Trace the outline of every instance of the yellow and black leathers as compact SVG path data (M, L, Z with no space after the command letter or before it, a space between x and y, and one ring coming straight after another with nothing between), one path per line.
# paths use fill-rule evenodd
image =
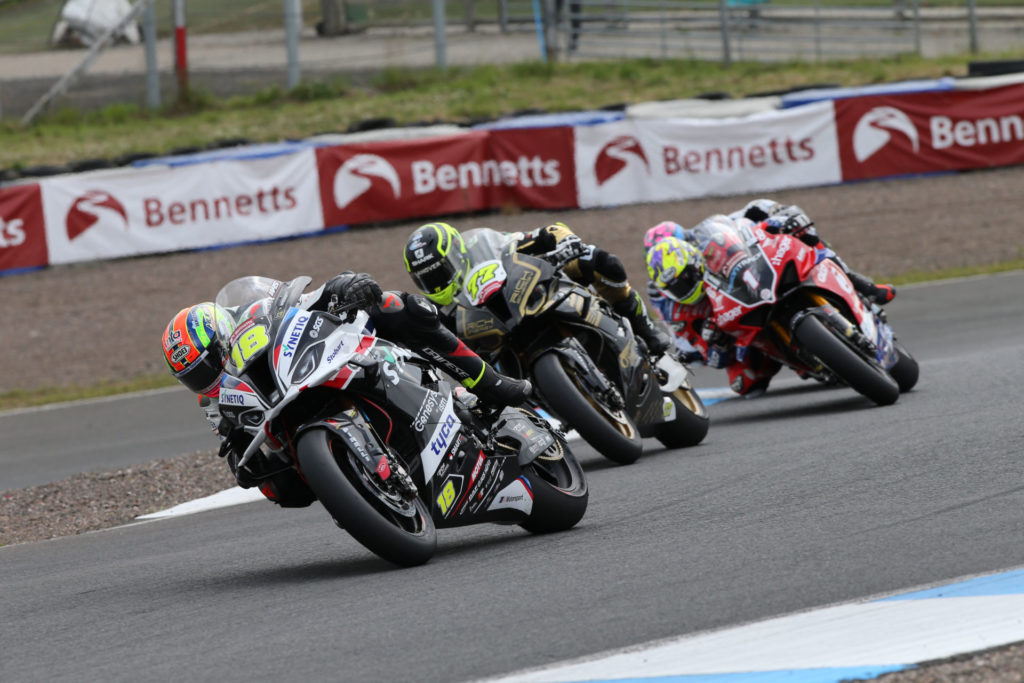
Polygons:
M629 321L635 334L642 338L653 355L660 355L672 346L671 336L661 326L650 318L640 294L629 285L623 264L618 257L594 245L582 244L582 254L564 265L563 272L576 282L586 286L593 286L600 296L610 303L615 311ZM550 252L567 240L579 239L566 224L559 222L528 232L518 243L517 250L526 254L539 255Z

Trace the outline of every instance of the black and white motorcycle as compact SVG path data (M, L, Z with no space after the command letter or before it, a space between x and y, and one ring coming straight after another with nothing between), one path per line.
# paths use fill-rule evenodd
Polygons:
M304 276L286 283L260 277L245 277L228 283L216 297L217 332L227 361L220 391L220 410L227 421L253 437L238 464L245 466L254 458L265 458L260 470L293 468L337 523L365 547L395 564L410 566L427 562L436 550L436 528L490 522L518 524L535 534L569 529L581 519L589 502L585 474L562 436L533 412L515 407L492 412L475 404L475 396L454 391L450 382L425 359L367 331L368 313L359 310L327 312L305 310L303 291L311 280Z

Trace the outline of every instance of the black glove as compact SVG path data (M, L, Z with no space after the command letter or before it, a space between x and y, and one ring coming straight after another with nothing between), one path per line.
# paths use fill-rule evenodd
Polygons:
M337 306L344 306L348 308L366 309L382 301L382 291L378 283L367 273L347 273L333 277L324 285L324 294L337 297Z
M527 237L533 242L530 246L530 251L534 253L545 253L554 249L557 245L557 240L554 234L544 228L539 228L529 233Z

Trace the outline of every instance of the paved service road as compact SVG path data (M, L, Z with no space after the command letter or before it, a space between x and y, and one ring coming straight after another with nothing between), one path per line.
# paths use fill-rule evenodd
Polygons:
M4 435L0 448L0 491L26 487L60 480L77 473L109 470L201 450L216 449L217 443L192 395L182 387L125 396L0 413L0 434Z
M979 572L1024 565L1020 511L1024 505L1021 465L1020 387L1024 381L1024 272L903 289L889 316L901 338L921 361L920 386L891 407L878 408L846 389L827 389L784 373L766 397L714 404L707 442L694 449L671 452L654 450L630 467L612 466L583 446L579 447L592 486L590 509L576 530L537 538L515 527L485 526L439 532L439 554L425 567L394 571L335 528L321 508L284 512L263 501L188 517L0 549L1 680L245 680L257 679L450 681L501 673L663 637L713 628Z

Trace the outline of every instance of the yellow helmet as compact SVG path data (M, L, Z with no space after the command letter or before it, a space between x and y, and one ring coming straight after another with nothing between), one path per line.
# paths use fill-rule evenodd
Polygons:
M646 263L650 279L657 288L671 300L687 305L696 304L704 295L704 279L705 267L702 255L699 249L689 242L673 237L666 237L654 244L647 254Z

